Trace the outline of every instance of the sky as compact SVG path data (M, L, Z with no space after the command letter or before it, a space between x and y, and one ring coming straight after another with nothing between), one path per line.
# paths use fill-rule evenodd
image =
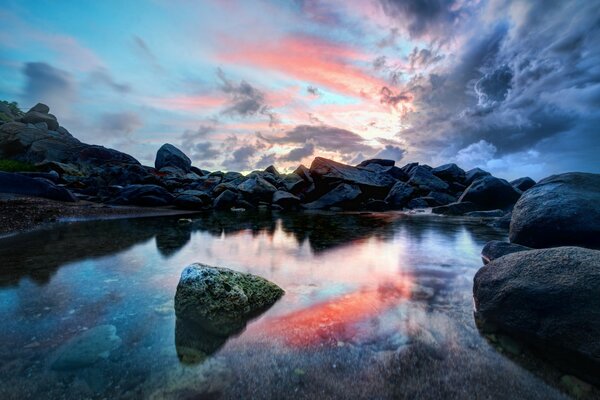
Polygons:
M249 171L273 164L281 171L290 171L320 156L351 164L373 157L393 159L400 165L416 161L434 166L454 161L465 169L480 167L508 180L527 175L537 179L563 171L600 171L600 2L593 0L568 1L428 0L250 0L148 0L144 1L4 0L0 16L0 99L15 101L25 110L39 102L47 103L62 125L83 142L108 146L131 154L145 164L152 165L158 148L166 142L176 145L201 169Z

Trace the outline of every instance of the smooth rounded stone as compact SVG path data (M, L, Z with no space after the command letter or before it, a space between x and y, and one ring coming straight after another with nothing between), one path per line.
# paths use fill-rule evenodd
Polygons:
M361 189L356 185L351 185L346 183L342 183L316 200L312 202L304 204L303 207L307 209L324 209L332 207L353 208L357 206L362 195Z
M465 173L465 184L468 185L472 184L475 180L477 180L486 176L490 176L492 175L488 172L480 168L473 168Z
M435 168L431 171L434 175L447 182L458 182L460 183L465 181L466 175L465 171L453 163L445 164L441 166Z
M165 167L173 167L178 168L182 170L186 173L190 171L191 164L191 160L180 150L174 146L170 144L166 143L161 146L157 152L155 162L155 168L159 170Z
M434 203L436 203L432 205L437 206L444 205L452 203L457 201L457 198L453 196L446 193L441 192L431 191L426 197L433 199Z
M36 105L29 110L29 112L36 112L46 114L48 114L50 110L49 106L48 106L45 104L41 103L37 103Z
M272 199L272 203L281 207L284 209L289 209L294 208L299 206L300 202L300 198L286 191L278 190L273 195Z
M533 187L526 191L514 207L510 227L509 237L511 242L535 248L572 245L594 248L600 248L600 174L582 173L569 173L551 176L540 181Z
M183 209L194 210L198 210L204 208L205 204L199 197L184 194L184 195L177 196L174 200L173 204L178 208Z
M524 177L516 179L510 182L511 185L523 192L534 186L536 183L532 178L528 177Z
M145 185L136 184L125 186L120 192L117 197L112 203L124 205L130 204L147 207L164 206L173 203L174 197L163 187L156 185Z
M471 212L477 210L477 206L471 202L465 201L463 202L458 202L452 203L445 205L432 208L432 213L436 214L454 216L458 216L466 214L467 212Z
M397 182L391 189L387 196L386 195L385 202L393 209L400 209L404 207L409 202L411 198L414 193L414 190L412 186L404 182Z
M394 160L384 159L369 159L363 161L356 166L357 167L365 167L374 164L386 167L390 167L395 165L395 161Z
M237 188L247 199L255 201L260 201L271 202L273 195L277 190L277 188L260 175L255 175L250 178L239 184Z
M509 208L515 204L521 195L520 191L516 189L505 180L490 176L486 176L473 182L464 192L459 198L458 202L468 201L477 205L479 210L504 209Z
M108 358L110 352L121 346L121 338L116 334L117 330L114 325L101 325L85 331L74 337L57 349L52 357L51 368L54 370L73 370L88 367L94 364L100 360Z
M600 383L600 295L600 251L577 247L559 247L517 252L497 258L480 269L475 275L473 288L477 323L485 331L497 331L508 334L537 348L547 357L555 361L559 367L594 383Z
M40 123L46 123L49 130L56 131L59 127L56 117L51 114L34 111L28 111L22 118L21 116L21 121L25 123L29 123L33 124Z
M226 336L238 331L243 328L248 320L272 305L284 294L283 289L271 282L261 277L228 269L198 263L187 266L183 271L177 287L175 298L175 310L177 317L200 325L205 330L214 334Z
M419 190L427 192L430 191L444 191L448 189L449 185L445 182L436 176L431 173L432 172L423 165L419 165L411 170L410 174L410 178L408 183L419 188Z
M499 218L505 215L506 213L505 211L498 209L495 210L477 211L468 212L464 215L470 217L485 218Z
M217 210L227 210L231 209L231 207L235 206L239 199L239 195L231 190L226 190L215 198L213 202L213 208Z
M488 264L490 262L498 258L508 254L524 251L532 250L531 248L519 245L501 241L494 240L487 243L483 248L481 252L481 256L484 264Z
M10 193L38 197L67 202L76 202L77 200L73 194L67 189L63 187L55 185L51 180L40 177L31 177L16 173L0 172L0 193Z

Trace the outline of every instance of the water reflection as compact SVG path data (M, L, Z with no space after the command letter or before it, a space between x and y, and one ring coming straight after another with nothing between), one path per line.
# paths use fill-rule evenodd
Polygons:
M471 317L471 279L480 265L479 251L487 240L502 239L507 233L457 219L389 213L357 214L213 213L195 217L190 225L180 225L175 217L69 224L0 241L0 319L0 398L242 398L330 398L334 397L401 398L467 397L474 392L480 397L561 398L561 394L496 353L478 334ZM175 319L173 300L181 269L194 261L261 275L285 289L287 294L265 313L248 323L244 330L222 338L207 334L205 329ZM107 325L115 328L121 344L105 357L96 357L93 364L67 373L49 368L55 352L78 353L69 343L90 349L73 338L88 337L83 333ZM91 353L104 355L105 346Z

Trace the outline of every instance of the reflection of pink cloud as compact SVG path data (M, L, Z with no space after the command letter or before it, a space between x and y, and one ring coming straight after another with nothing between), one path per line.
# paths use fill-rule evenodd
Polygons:
M244 64L276 71L349 95L356 96L363 94L372 94L377 92L386 85L385 81L370 75L363 69L353 64L353 62L370 60L371 56L346 46L311 37L287 37L277 43L269 44L254 44L246 43L242 45L229 39L223 45L224 50L218 57L223 62Z

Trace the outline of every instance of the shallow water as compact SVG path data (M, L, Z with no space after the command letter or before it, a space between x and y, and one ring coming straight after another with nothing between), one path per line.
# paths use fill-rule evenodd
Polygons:
M408 215L397 213L361 214L269 214L230 213L196 216L191 224L181 225L176 218L152 218L74 223L0 240L0 399L85 398L216 398L563 398L563 394L494 349L476 330L472 315L472 278L481 264L479 253L486 241L506 238L506 232L469 221L424 215ZM245 330L228 338L215 338L176 322L172 301L181 270L194 261L265 276L285 289L286 295L262 315L249 322Z

